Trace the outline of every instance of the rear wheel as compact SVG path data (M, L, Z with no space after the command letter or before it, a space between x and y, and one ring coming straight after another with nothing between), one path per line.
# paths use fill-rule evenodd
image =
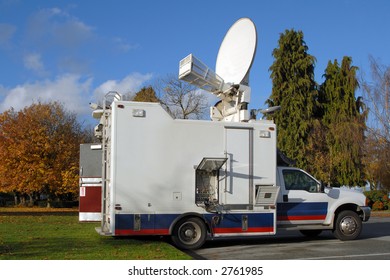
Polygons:
M344 241L349 240L353 240L357 238L360 234L362 229L362 222L359 216L356 212L350 210L346 210L339 213L336 219L336 221L333 232L336 238L337 238Z
M189 218L185 218L179 221L175 226L173 231L172 240L177 247L183 249L192 249L190 250L196 249L202 246L206 239L207 231L205 223L199 218L195 217L191 217Z

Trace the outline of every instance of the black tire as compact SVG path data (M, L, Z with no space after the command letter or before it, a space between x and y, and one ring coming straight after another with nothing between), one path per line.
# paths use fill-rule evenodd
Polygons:
M191 217L189 218L185 218L179 221L174 227L172 236L172 240L176 247L181 249L192 250L199 248L203 245L206 239L207 231L205 223L199 218L195 217Z
M362 229L362 221L357 213L353 211L349 210L346 210L339 213L336 218L336 222L335 223L333 232L335 237L342 241L353 240L357 238L360 234Z
M321 235L322 230L318 229L319 230L300 230L301 233L305 236L311 238L317 237L320 233Z

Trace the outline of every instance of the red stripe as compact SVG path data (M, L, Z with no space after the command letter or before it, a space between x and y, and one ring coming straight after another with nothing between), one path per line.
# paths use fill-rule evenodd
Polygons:
M290 221L303 220L324 220L326 217L326 215L308 215L304 216L279 216L278 215L277 220L282 221L287 221L292 220Z
M115 231L115 235L169 235L169 230L167 229L145 229L137 231L128 229L124 229L120 230L118 229L116 230ZM268 232L273 232L275 228L271 227L258 227L256 228L248 228L248 230L242 230L242 228L215 228L213 229L214 233L220 234L229 233L247 233Z
M246 229L248 230L244 230L241 228L214 228L212 232L220 234L225 233L246 233L265 232L273 232L275 228L271 227L253 227L251 228Z
M115 230L115 235L168 235L169 233L169 229L143 229L138 231L134 230L126 229L119 229Z

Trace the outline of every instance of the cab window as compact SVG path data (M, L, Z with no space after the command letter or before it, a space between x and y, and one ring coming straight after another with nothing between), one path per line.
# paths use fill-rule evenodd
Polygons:
M310 192L317 192L317 190L318 182L311 177L309 176L305 173L299 170L283 170L283 176L286 190L302 190Z

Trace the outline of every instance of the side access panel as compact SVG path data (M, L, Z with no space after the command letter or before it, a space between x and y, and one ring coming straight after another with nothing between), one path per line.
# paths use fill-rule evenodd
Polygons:
M272 235L276 234L276 216L277 214L276 203L279 192L279 187L271 186L256 186L256 194L254 206L252 211L237 211L217 214L207 214L205 217L211 227L211 230L214 237L231 236L245 236L268 235Z
M115 214L115 236L148 235L169 235L170 228L175 219L181 215L179 214L154 214L152 213L148 214Z
M216 215L211 214L205 215L206 219L211 226L212 234L214 237L233 236L245 236L268 235L275 234L276 227L275 226L275 213L271 212L260 212L256 213L252 212L245 212L239 213L235 212L222 215L214 214Z

